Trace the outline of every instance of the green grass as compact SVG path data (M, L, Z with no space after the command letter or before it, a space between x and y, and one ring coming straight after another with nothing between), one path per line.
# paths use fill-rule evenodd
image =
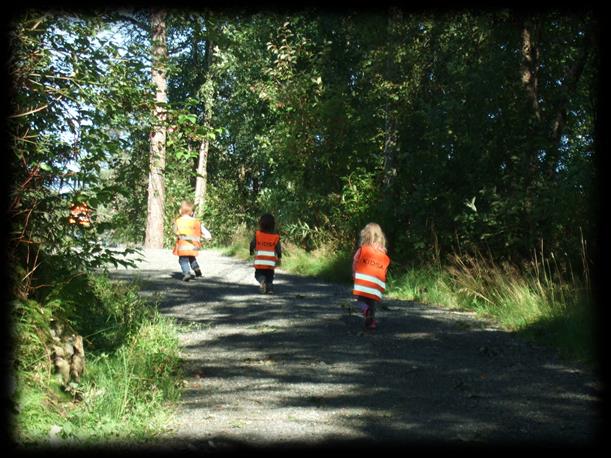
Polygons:
M282 241L283 253L280 268L288 272L308 276L314 276L329 281L346 283L351 281L351 274L352 254L348 252L334 249L330 247L322 247L309 252L289 242ZM237 233L228 245L221 248L221 254L246 260L251 258L249 251L250 240L245 234Z
M247 259L250 257L249 250L249 242L246 242L246 246L242 246L237 244L233 244L229 246L221 248L221 253L227 256L237 257L241 259Z
M443 270L430 266L421 266L396 273L392 270L388 273L387 290L387 297L410 300L421 302L443 305L450 308L457 308L459 305L450 290L447 281L448 276Z
M249 250L250 238L252 234L248 232L245 226L241 226L234 234L229 242L225 245L221 244L217 241L215 246L219 249L223 255L236 257L245 260L250 257Z
M548 345L557 349L564 358L595 364L594 355L592 305L588 286L574 278L564 279L555 261L536 257L530 267L520 269L507 264L499 265L482 257L454 256L446 266L434 265L412 267L398 272L391 266L388 276L386 297L439 305L447 308L474 311L481 317L491 320L502 328L516 333L535 342ZM283 262L281 268L292 273L316 277L329 281L351 283L352 253L325 247L309 252L287 243L283 243ZM224 254L245 259L249 258L247 237L237 235L231 244L223 249Z
M563 279L558 268L546 261L537 260L529 269L519 269L507 264L498 265L491 261L482 258L454 256L447 267L417 267L390 279L388 296L397 298L437 304L447 307L474 311L480 316L492 320L503 329L513 331L530 340L556 348L564 358L595 364L594 357L592 303L587 286L575 278Z
M293 246L288 246L286 253L283 257L281 268L289 272L309 276L317 277L331 282L348 283L352 281L352 254L345 251L336 251L329 248L321 248L308 252L300 248Z
M19 410L14 419L14 439L22 445L46 445L50 440L68 444L102 444L127 442L132 443L145 442L163 431L172 413L172 405L179 398L180 386L179 350L176 324L159 314L151 305L124 293L134 291L134 287L112 283L116 287L105 290L101 302L97 306L105 305L110 310L123 309L120 315L130 319L130 330L126 334L112 328L102 331L90 339L102 343L105 351L90 351L85 344L86 366L80 382L75 388L75 393L67 393L61 386L48 361L43 358L33 359L32 355L45 354L44 339L18 339L17 359L20 363L16 375L17 380L15 397ZM98 278L91 281L98 286L111 286L108 279ZM140 310L131 319L128 310ZM96 322L99 317L97 313L90 316ZM50 431L55 431L55 439L50 439ZM23 358L31 359L28 364ZM23 326L17 325L17 332Z

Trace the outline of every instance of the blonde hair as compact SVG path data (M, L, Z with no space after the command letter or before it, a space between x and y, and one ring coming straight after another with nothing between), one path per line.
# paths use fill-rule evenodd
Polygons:
M386 251L386 239L385 235L380 226L376 223L369 223L361 230L360 235L359 246L370 245L381 250Z
M181 216L184 215L189 214L189 215L193 213L193 210L194 206L191 202L184 200L183 200L181 204L180 209L179 211Z

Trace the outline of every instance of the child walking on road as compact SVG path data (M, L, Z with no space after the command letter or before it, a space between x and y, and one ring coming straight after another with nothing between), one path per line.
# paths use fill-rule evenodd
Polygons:
M202 247L201 239L202 237L206 240L211 240L211 234L198 219L193 216L193 204L187 201L183 201L180 208L180 216L174 221L173 228L174 234L178 237L173 250L173 254L179 256L179 262L183 275L183 281L188 281L196 277L202 276L201 270L197 262L196 257L199 253ZM191 267L195 274L191 274Z
M280 265L282 253L281 250L280 236L274 231L275 227L275 221L273 215L269 214L263 214L259 221L259 227L250 243L250 255L255 255L254 263L255 271L255 277L260 286L260 292L272 294L273 290L274 270L276 266Z
M387 270L391 260L386 253L386 238L380 226L375 223L369 223L360 231L359 247L354 256L352 268L354 284L353 293L356 297L357 305L365 317L365 327L369 329L376 329L377 325L375 318L375 304L381 300L385 287Z

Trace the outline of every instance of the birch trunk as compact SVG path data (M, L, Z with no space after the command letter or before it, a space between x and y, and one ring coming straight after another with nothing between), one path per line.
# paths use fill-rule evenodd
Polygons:
M197 214L201 215L203 211L205 202L207 187L207 165L209 149L209 138L207 137L202 140L199 151L194 201ZM214 84L212 80L211 68L212 60L212 45L209 34L206 41L206 62L207 80L203 87L204 105L204 125L206 132L211 128L212 110L214 95Z
M197 213L201 215L204 207L207 188L207 164L209 145L209 140L205 138L200 145L195 192L195 202Z
M150 168L149 174L148 195L147 221L144 248L163 248L164 230L164 218L165 184L164 176L166 145L166 128L165 124L167 115L166 106L168 100L167 95L167 53L165 12L159 11L153 13L151 17L152 37L152 80L156 90L154 111L155 123L151 135L149 162Z

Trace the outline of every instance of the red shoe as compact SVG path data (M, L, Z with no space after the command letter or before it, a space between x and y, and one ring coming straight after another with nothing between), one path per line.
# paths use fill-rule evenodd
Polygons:
M366 324L366 327L369 329L375 330L377 327L377 320L376 320L372 318L369 324Z

